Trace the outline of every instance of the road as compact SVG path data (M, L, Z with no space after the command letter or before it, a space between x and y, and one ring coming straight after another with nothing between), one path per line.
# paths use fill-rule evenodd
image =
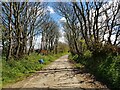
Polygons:
M82 90L90 88L98 89L102 88L106 88L107 89L106 85L104 85L98 81L95 80L94 76L89 73L85 72L81 70L75 69L71 63L70 63L68 59L68 55L64 55L66 56L63 56L58 59L52 63L42 70L41 71L37 71L35 75L31 76L24 80L8 86L7 88L21 88L18 90L26 90L26 89L28 90L28 88L32 90L44 90L43 88L47 88L45 90L63 90L67 88L70 88L67 90Z

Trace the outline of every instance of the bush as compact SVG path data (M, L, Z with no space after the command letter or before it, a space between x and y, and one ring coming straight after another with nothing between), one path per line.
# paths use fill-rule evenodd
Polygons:
M87 59L91 57L92 57L92 52L90 50L86 50L84 53L84 57Z
M94 74L98 79L104 82L111 88L117 90L115 89L120 88L120 54L119 56L115 56L112 54L107 54L103 55L102 53L96 53L99 55L93 55L95 54L91 55L93 54L88 50L86 52L85 50L84 56L80 57L76 55L74 57L73 55L73 60L75 61L79 60L80 61L79 63L83 64L87 67L85 68L88 68L90 72Z
M70 60L73 60L73 55L70 53L68 57Z
M40 55L39 55L36 53L32 53L31 55L27 56L24 57L18 60L12 59L8 61L6 61L6 60L3 56L2 63L2 79L3 85L5 85L9 83L14 82L18 80L24 79L24 77L28 76L35 72L36 70L40 70L41 69L46 65L53 61L59 57L66 54L67 53L62 53L51 55L44 56ZM43 64L41 64L37 61L40 59L42 59L40 58L44 59L45 63Z
M79 59L78 58L78 55L76 55L78 54L74 55L72 59L75 60Z

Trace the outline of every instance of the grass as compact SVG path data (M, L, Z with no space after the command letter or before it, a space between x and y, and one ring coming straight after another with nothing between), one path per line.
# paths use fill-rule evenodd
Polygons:
M70 55L69 57L70 59L75 61L76 63L77 61L76 67L80 67L81 65L81 64L85 66L87 70L88 68L90 72L90 73L94 74L98 80L102 81L103 82L110 88L114 90L116 90L120 89L120 55L116 56L112 54L106 54L100 53L95 55L90 53L90 54L89 56L89 51L88 53L84 55L81 57L77 55Z
M10 83L14 83L18 81L22 80L27 77L31 75L36 71L38 71L45 67L47 67L45 66L51 63L49 62L52 62L61 56L67 54L67 53L52 54L50 55L43 56L39 54L39 56L37 53L33 53L28 56L27 55L22 58L18 60L12 59L8 61L5 61L5 59L3 56L2 63L2 82L3 86L4 86ZM38 61L39 59L43 59L44 60L44 64L40 64Z
M0 55L0 90L2 87L2 59Z

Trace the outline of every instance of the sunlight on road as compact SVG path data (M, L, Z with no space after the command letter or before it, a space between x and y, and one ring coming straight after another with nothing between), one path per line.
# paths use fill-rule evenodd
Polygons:
M79 70L75 68L71 64L68 60L68 55L64 55L66 56L63 56L52 63L42 70L41 71L37 71L36 74L36 75L30 77L25 80L18 82L8 87L13 88L21 88L20 90L24 89L25 88L75 88L73 89L78 88L85 88L83 89L88 88L107 88L106 86L101 84L100 82L96 81L95 80L93 76L88 73L84 72L81 70Z

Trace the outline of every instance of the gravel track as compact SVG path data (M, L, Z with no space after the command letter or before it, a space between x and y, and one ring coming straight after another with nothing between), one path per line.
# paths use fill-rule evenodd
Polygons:
M36 72L36 74L16 83L8 86L5 88L16 88L16 90L18 90L19 87L19 90L28 90L29 87L29 90L45 90L43 89L48 90L67 90L65 89L72 90L80 90L91 89L89 88L94 89L99 89L104 88L106 90L106 89L109 90L106 86L107 85L104 85L98 81L95 80L94 76L89 73L85 72L84 72L81 70L79 70L75 68L74 67L69 61L68 59L68 55L67 55L60 57L60 58L53 62L45 68L43 70L39 71Z

